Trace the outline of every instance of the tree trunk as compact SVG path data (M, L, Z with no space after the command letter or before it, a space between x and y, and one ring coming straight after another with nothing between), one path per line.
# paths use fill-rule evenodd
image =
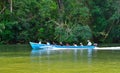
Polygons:
M0 12L0 14L2 14L6 8L5 6Z
M13 8L12 7L12 0L10 0L10 12L12 13Z
M63 4L62 0L57 0L58 4L59 9L58 7L59 19L58 18L60 24L61 23L63 22Z
M13 8L12 5L12 0L7 0L7 1L10 5L10 12L12 13Z

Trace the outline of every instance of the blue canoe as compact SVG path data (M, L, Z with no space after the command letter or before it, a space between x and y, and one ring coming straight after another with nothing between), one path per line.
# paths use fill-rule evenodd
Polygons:
M67 46L53 45L42 44L31 42L30 43L30 44L33 50L47 49L54 50L61 50L74 49L94 49L96 47L94 46Z

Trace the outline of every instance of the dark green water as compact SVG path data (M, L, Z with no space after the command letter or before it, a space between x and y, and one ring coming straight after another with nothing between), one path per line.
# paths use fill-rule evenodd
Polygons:
M0 73L107 73L105 72L112 73L120 73L120 51L118 50L96 50L98 51L92 50L74 50L56 51L41 51L35 50L37 51L32 51L30 46L28 45L1 45L0 48Z

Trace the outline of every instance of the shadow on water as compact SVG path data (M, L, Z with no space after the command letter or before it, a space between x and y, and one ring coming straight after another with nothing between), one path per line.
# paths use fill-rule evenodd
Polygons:
M28 57L31 53L30 54L31 48L30 49L29 45L24 44L26 45L19 45L21 44L17 45L13 44L15 45L0 45L0 57Z

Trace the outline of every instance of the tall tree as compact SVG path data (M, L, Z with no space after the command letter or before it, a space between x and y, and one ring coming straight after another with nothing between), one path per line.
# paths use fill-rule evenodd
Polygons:
M57 0L58 6L59 20L58 18L59 22L59 23L63 23L63 19L64 9L63 1L61 0Z
M13 4L12 0L9 0L10 4L10 10L12 14L13 8Z

